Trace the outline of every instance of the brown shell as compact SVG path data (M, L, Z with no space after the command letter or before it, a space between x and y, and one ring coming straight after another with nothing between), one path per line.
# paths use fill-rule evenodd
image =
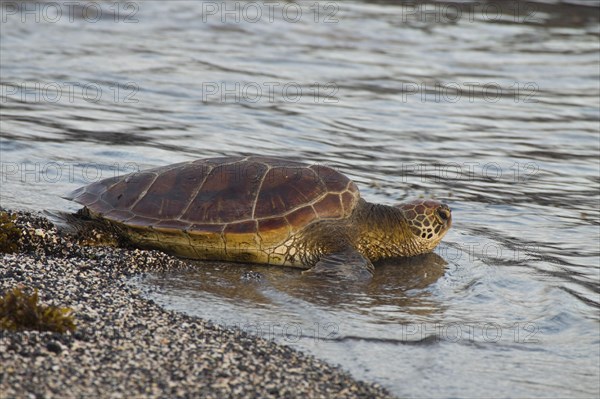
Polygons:
M69 198L87 207L95 215L138 229L154 229L175 234L179 231L224 234L228 233L277 235L297 231L318 219L338 219L348 217L358 202L359 193L355 184L345 176L329 167L318 165L311 166L278 158L258 157L229 157L207 159L181 163L99 181L74 191Z

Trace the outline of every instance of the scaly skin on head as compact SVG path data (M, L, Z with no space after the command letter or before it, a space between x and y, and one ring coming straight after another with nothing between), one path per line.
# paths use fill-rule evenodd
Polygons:
M340 251L349 246L354 247L367 258L373 262L384 258L414 256L432 251L439 243L451 225L451 213L447 205L431 200L418 200L394 206L375 204L369 203L361 199L350 218L343 220L323 220L308 226L297 243L301 248L299 252L304 255L303 261L307 264L314 264L322 254Z
M390 206L369 203L361 199L353 216L356 224L360 229L356 244L358 250L373 262L380 259L401 256L410 256L419 253L417 243L414 241L412 232L409 224L400 210Z
M451 210L447 205L434 200L416 200L406 203L400 204L395 207L400 210L408 223L413 234L414 239L422 253L430 252L437 246L452 224Z
M436 247L451 226L451 212L447 205L433 200L417 200L398 205L393 207L365 202L359 203L355 215L357 224L362 227L358 242L358 249L372 261L384 258L404 256L412 256L430 252Z

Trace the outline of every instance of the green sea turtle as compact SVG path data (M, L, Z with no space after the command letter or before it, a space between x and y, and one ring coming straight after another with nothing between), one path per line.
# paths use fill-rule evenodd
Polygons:
M389 257L412 256L432 251L451 226L451 212L447 205L431 200L417 200L394 206L389 206L369 203L362 199L355 183L330 167L305 164L277 158L252 156L204 159L166 166L99 181L74 191L68 198L84 205L83 214L107 223L134 245L145 248L153 248L187 258L271 264L310 269L309 273L322 273L337 276L369 276L373 271L372 262Z

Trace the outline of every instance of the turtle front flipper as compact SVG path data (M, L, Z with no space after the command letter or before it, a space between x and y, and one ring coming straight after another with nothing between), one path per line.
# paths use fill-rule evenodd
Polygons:
M318 261L314 267L301 273L304 275L315 275L335 278L339 278L353 280L359 280L370 279L373 275L374 267L370 260L365 257L354 248L348 248L341 251L332 253L325 255Z

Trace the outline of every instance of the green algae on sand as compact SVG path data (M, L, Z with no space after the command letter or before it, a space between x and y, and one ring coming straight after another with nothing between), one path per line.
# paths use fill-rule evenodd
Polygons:
M71 309L54 306L49 306L38 304L38 291L36 290L31 294L27 294L17 287L8 292L2 297L0 297L0 329L12 331L27 330L49 331L61 333L75 330L75 325Z
M15 225L16 215L8 213L9 212L0 211L0 253L12 253L17 251L21 232L19 228Z

